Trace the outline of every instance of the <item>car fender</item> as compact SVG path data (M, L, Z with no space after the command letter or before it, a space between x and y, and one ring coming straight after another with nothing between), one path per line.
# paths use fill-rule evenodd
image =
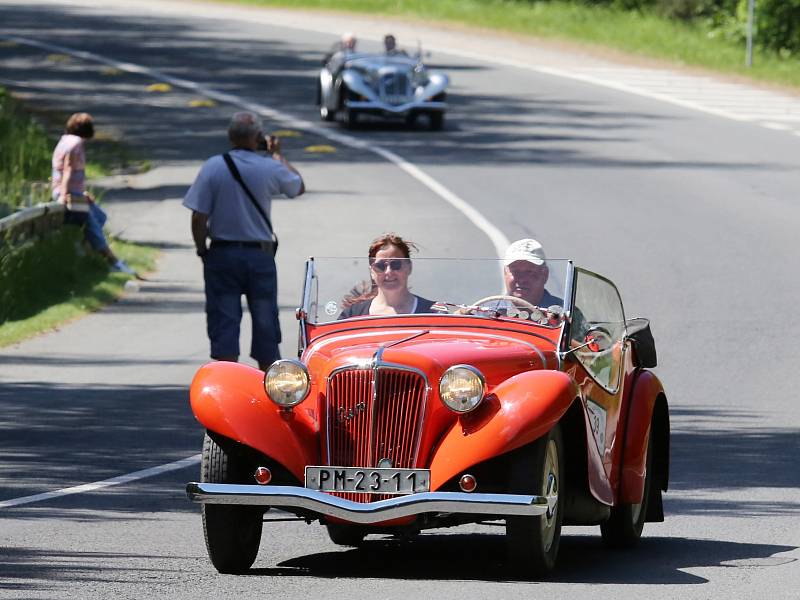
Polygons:
M644 370L637 374L630 396L624 446L620 485L619 502L633 504L641 502L644 490L648 444L654 433L651 428L658 398L665 397L662 384L652 372ZM654 459L654 465L661 462Z
M320 70L319 82L320 88L320 105L329 108L329 109L334 108L333 92L334 84L333 76L328 69L324 68Z
M351 91L367 98L370 100L377 100L374 91L366 84L361 76L356 72L352 70L344 70L341 76L341 79Z
M305 464L319 464L317 444L318 423L315 410L304 407L303 402L291 411L280 409L270 400L263 387L264 372L245 365L222 361L207 364L198 371L192 382L190 390L190 402L195 417L205 428L259 451L280 463L303 482Z
M510 378L496 387L475 412L463 416L444 436L433 456L431 463L431 490L437 489L453 477L472 466L530 443L548 432L561 418L579 394L578 388L566 373L555 371L538 370L525 372Z
M446 90L449 84L449 79L447 75L443 73L428 73L428 82L422 90L417 99L422 100L427 100Z

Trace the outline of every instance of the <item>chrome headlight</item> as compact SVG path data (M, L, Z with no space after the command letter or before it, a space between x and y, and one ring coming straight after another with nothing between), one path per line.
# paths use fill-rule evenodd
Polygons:
M439 390L440 398L447 407L458 413L466 413L472 411L480 404L485 392L485 379L479 370L469 365L456 365L446 370L439 382Z
M264 380L265 391L271 400L282 408L289 408L298 404L306 398L310 389L310 379L306 366L296 360L277 360L267 370Z
M411 73L411 79L413 87L424 87L429 83L429 79L426 70L420 66L416 66Z

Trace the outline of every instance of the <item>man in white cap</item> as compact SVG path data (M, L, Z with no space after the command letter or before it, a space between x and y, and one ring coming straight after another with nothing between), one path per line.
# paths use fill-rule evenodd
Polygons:
M519 298L539 307L545 308L555 305L562 305L563 301L546 291L545 287L549 274L549 270L546 264L546 257L541 244L536 240L528 238L515 241L508 248L504 257L504 279L508 295Z

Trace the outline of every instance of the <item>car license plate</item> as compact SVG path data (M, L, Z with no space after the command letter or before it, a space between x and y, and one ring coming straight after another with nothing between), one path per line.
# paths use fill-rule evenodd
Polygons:
M354 492L374 494L408 494L430 491L430 469L363 468L327 466L307 466L305 470L305 487L326 492Z

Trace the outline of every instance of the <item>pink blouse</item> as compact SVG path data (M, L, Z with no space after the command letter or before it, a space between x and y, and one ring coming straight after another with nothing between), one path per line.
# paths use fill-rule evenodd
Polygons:
M61 189L64 170L67 156L70 156L71 175L66 187L69 194L82 195L85 191L85 151L84 140L79 136L71 134L63 134L54 150L52 160L52 189L57 191Z

